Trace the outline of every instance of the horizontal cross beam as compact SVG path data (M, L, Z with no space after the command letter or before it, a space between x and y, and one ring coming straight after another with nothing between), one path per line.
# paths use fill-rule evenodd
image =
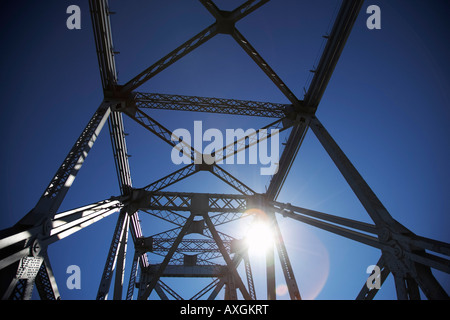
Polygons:
M163 210L186 211L190 211L200 215L207 212L244 212L247 208L247 200L245 196L228 194L207 194L191 193L169 192L148 192L141 197L135 204L140 209Z
M134 101L137 108L171 110L201 112L225 114L253 116L262 117L281 118L285 117L286 112L291 105L287 104L231 99L192 96L163 94L157 93L147 93L137 92L134 97Z

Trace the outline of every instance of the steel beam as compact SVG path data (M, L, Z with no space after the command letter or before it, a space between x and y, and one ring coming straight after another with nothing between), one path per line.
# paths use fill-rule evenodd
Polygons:
M137 108L144 109L156 109L171 110L212 113L263 117L280 118L285 117L287 110L291 105L287 104L242 100L193 96L163 94L157 93L147 93L137 92L134 97L134 102Z
M248 290L252 300L257 300L256 291L254 283L253 275L250 262L250 261L247 250L242 252L237 253L243 256L247 280Z
M163 289L168 293L174 298L177 300L185 300L179 295L165 283L160 279L158 282L156 288L155 286L155 290L156 290L158 286Z
M108 122L112 148L118 181L121 194L128 197L132 191L132 181L128 158L128 152L125 137L125 133L122 113L114 110ZM142 237L142 229L139 220L139 214L137 210L130 216L130 229L133 242L135 243L138 238ZM142 267L148 266L148 261L145 255L140 261ZM116 104L116 109L119 104Z
M385 247L382 251L387 265L394 276L397 292L399 299L418 298L416 286L420 285L424 293L430 298L448 299L448 295L436 280L430 271L430 267L437 268L446 272L450 272L450 260L429 254L422 248L411 245L411 241L402 241L401 238L418 239L413 233L393 218L344 153L315 116L311 122L311 128L320 142L331 158L375 224L377 229L378 241ZM431 244L433 241L423 241L424 244ZM415 244L421 244L418 240Z
M216 287L218 283L220 280L219 278L215 278L214 280L201 290L189 299L192 300L197 300L201 298L204 295L215 287Z
M289 214L293 213L329 222L339 225L354 229L371 234L376 235L378 231L375 225L350 219L313 210L274 201L269 203L275 207L277 211L285 217L293 217Z
M182 226L185 222L187 218L171 210L158 210L154 209L150 210L144 209L140 209L144 212L161 219L174 224L178 226ZM249 217L253 214L252 213L232 212L222 212L220 213L211 215L210 217L214 224L216 226L224 224L244 218Z
M49 225L50 229L48 238L43 239L44 244L49 245L70 235L110 215L120 211L123 206L121 201L121 197L117 198L113 198L75 209L69 210L56 215Z
M169 299L165 293L165 292L159 284L160 282L159 280L155 287L155 292L157 293L161 300L169 300Z
M179 149L178 150L183 152L183 154L191 158L192 162L197 158L202 156L200 152L196 150L190 145L183 141L177 142L179 141L172 140L172 137L176 137L173 133L158 122L149 116L141 110L137 110L134 114L127 113L131 118L148 130L173 147L177 149L180 144L183 150Z
M55 279L47 252L44 256L44 260L42 264L35 280L35 284L39 294L41 300L59 300L61 299L57 285Z
M178 226L181 226L186 222L187 218L171 210L147 210L143 209L142 211L160 219L174 224Z
M247 197L242 195L230 194L217 194L195 193L167 192L157 191L159 192L148 192L141 197L140 201L136 201L134 205L139 207L139 209L173 210L176 211L191 211L197 214L204 212L244 212L247 208Z
M307 217L291 213L285 213L285 216L293 219L316 227L349 239L380 249L385 248L385 246L378 241L377 237L363 233L343 227Z
M117 111L113 111L109 120L108 125L110 134L111 142L116 169L117 176L119 184L119 189L123 195L129 195L131 191L132 187L132 182L130 169L128 159L128 154L126 142L125 137L125 133L123 121L122 113Z
M309 117L305 117L300 119L297 123L292 129L288 139L286 143L286 146L282 153L280 158L279 165L277 173L273 175L269 185L267 189L266 195L269 200L275 200L278 196L281 191L282 187L294 161L297 154L305 136L308 128L309 122Z
M272 229L274 233L274 241L276 246L280 261L281 266L291 300L301 300L301 296L291 263L284 242L284 240L275 215L273 215L272 220Z
M363 2L362 0L344 0L337 16L327 43L321 57L319 65L304 99L304 107L311 109L316 109L335 68L357 17ZM269 199L275 200L279 194L286 178L294 161L305 136L309 125L309 117L305 117L303 122L299 123L292 131L286 144L287 146L281 156L279 170L273 177L268 188L267 195Z
M259 67L271 80L276 86L286 97L294 106L300 108L302 104L293 93L268 64L259 54L254 47L252 47L248 40L235 28L234 29L231 35L242 48Z
M206 42L216 35L218 34L217 24L213 24L206 28L195 36L187 41L177 48L140 73L132 79L125 84L122 88L122 92L131 92L156 75L160 72L191 52L202 44Z
M106 300L108 296L113 275L116 265L123 265L123 261L121 261L119 252L123 252L123 247L127 244L124 240L128 232L128 228L129 216L127 210L122 209L119 215L117 223L114 231L113 236L103 272L98 291L97 296L97 300ZM114 298L118 298L118 293L116 290L114 293Z
M147 81L192 51L212 38L220 32L224 23L223 20L219 20L208 27L162 58L129 81L121 88L121 91L128 93L134 90ZM231 23L233 24L240 20L267 2L269 0L261 1L250 0L248 1L231 12L225 23Z
M353 165L328 132L315 116L311 122L310 126L312 130L351 188L360 201L375 224L379 228L387 227L388 228L399 233L408 232L408 230L393 219L381 202Z
M186 253L188 252L199 253L205 252L206 253L213 252L217 252L218 250L214 240L210 239L183 239L180 243L177 249L178 251ZM162 238L152 237L153 241L152 253L161 252L168 252L174 243L175 239L171 238ZM226 248L229 253L230 251L230 242L223 241Z
M126 299L127 300L132 300L133 298L134 291L136 280L136 278L139 266L139 260L142 255L142 253L138 251L140 250L135 249L135 251L131 267L130 275L127 292Z
M218 20L222 19L222 15L219 8L216 6L212 0L199 0L210 13Z
M89 152L93 146L104 125L110 114L110 109L109 105L102 103L93 116L71 149L41 197L34 208L18 222L18 225L32 226L41 223L45 220L51 219L57 211L83 164Z
M274 254L275 248L272 243L266 250L266 284L267 300L276 300L276 282L275 267L275 263Z
M89 3L94 35L101 79L103 90L114 90L114 88L117 84L117 76L111 27L109 6L107 0L90 0Z
M232 20L236 22L242 19L259 8L265 4L269 2L269 0L247 0L247 1L235 9L229 14L228 19Z
M247 149L256 144L262 141L269 139L290 128L291 123L284 120L288 119L284 118L283 119L277 120L267 125L262 128L247 135L225 146L221 149L215 150L214 155L214 160L216 164L221 164L225 160L230 157L232 157L236 154Z
M114 47L112 37L109 5L107 0L90 0L89 3L96 47L97 54L102 85L105 96L114 96L117 92L117 76ZM125 141L124 136L123 122L121 113L113 111L108 123L109 127L115 162L121 193L125 195L130 192L132 186ZM142 232L137 211L131 218L131 228L133 240L141 236ZM146 259L142 259L143 264L148 263Z
M220 179L241 193L245 195L254 195L255 193L252 189L225 170L217 165L213 165L212 171L211 172Z
M304 102L306 106L316 109L320 102L333 73L350 34L352 30L361 8L364 1L362 0L343 0L340 10L335 20L331 33L327 38L328 40L318 65L314 73L314 76L304 98Z
M122 300L125 266L127 249L128 235L130 220L129 216L127 216L125 222L122 235L119 241L116 266L115 275L115 279L113 295L113 300Z
M178 170L142 188L142 190L151 191L158 191L184 179L192 175L197 172L196 168L194 164L190 164Z

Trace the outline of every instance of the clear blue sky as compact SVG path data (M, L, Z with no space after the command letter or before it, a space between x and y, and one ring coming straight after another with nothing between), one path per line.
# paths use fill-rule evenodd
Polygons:
M417 234L450 243L448 190L450 154L450 69L448 40L450 5L446 0L366 1L316 114L395 219ZM34 206L74 142L102 100L102 93L89 10L88 1L18 1L1 3L0 36L2 44L0 70L2 103L0 121L1 147L0 193L3 205L0 228L10 227ZM283 0L270 2L237 24L238 28L298 97L303 98L303 87L316 60L325 34L331 26L330 21L340 1L331 0L309 1ZM213 22L211 16L197 0L151 1L112 1L112 26L115 49L121 52L116 58L120 84L125 82ZM287 103L286 99L228 35L219 35L140 87L140 91L243 99ZM379 261L380 251L281 217L279 221L303 298L354 299L367 278L366 267ZM278 199L304 207L363 221L370 222L369 217L313 134L309 131ZM62 299L95 299L116 219L111 216L50 247L49 253ZM109 136L107 129L102 132L60 210L65 210L101 200L119 193ZM177 169L170 161L170 147L125 116L125 130L130 134L127 141L134 187L141 187ZM193 120L201 120L211 128L260 128L272 120L156 111L150 114L171 130L182 128L193 129ZM218 180L203 172L167 190L210 192L233 192ZM259 167L227 167L230 171L258 192L264 192L269 180L259 175ZM382 14L382 30L367 30L365 9L372 4L380 6ZM81 266L82 290L66 289L66 267L73 264ZM68 30L66 8L72 4L80 5L82 14L82 30ZM144 235L149 236L172 226L141 214ZM180 288L173 279L163 279L185 298L192 297L207 281ZM376 298L395 299L393 279L390 275ZM231 10L243 1L217 1L219 8ZM449 275L434 272L448 293L450 287ZM263 274L255 259L254 269L257 280ZM259 298L264 298L265 287L257 284ZM278 267L277 286L285 283ZM149 255L151 262L161 261L157 256ZM131 244L127 262L131 260L133 252Z

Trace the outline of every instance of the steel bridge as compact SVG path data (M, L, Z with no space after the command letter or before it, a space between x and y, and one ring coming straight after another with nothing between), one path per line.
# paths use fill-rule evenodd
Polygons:
M13 226L0 232L0 247L1 295L3 299L30 299L33 288L37 288L40 299L61 299L47 252L48 246L108 216L115 216L117 221L96 298L106 300L113 287L113 299L133 299L137 288L137 299L147 299L154 290L161 299L183 298L163 281L163 277L200 277L212 278L211 282L190 299L199 299L208 294L208 299L214 299L224 287L226 299L238 299L238 291L245 300L257 299L248 251L242 241L217 230L218 226L243 218L252 209L262 210L275 236L275 247L266 255L267 287L267 300L276 299L275 272L275 250L278 256L290 298L294 300L301 300L301 287L297 283L277 218L281 216L307 224L378 249L381 257L375 262L381 271L381 284L392 273L398 299L420 299L419 287L428 299L448 299L448 295L433 275L432 269L450 273L450 244L416 235L393 218L316 116L317 109L363 4L362 0L343 0L309 87L302 101L295 95L237 28L236 23L266 4L269 0L247 0L232 11L221 10L210 0L199 0L216 21L125 83L118 83L110 20L108 0L89 0L90 10L104 98L50 182L34 208ZM214 154L216 163L192 163L141 188L132 186L124 128L123 117L127 116L173 147L172 132L147 113L151 109L215 113L270 118L270 123L263 128L290 132L279 162L279 167L265 193L257 193L217 163L271 137L254 135L225 146ZM289 104L218 98L139 92L140 86L218 34L230 35L288 100ZM309 128L313 132L369 215L371 224L279 202L277 198ZM109 130L121 194L68 211L60 212L59 208L105 123ZM237 194L167 192L166 188L199 172L208 172L235 189ZM150 236L144 233L139 214L147 214L173 224L173 228ZM134 249L128 287L124 288L124 272L129 232ZM373 299L379 289L370 289L362 282L360 292L355 294L356 299ZM201 152L186 143L182 148L193 161ZM164 257L161 263L151 264L148 252ZM246 278L237 269L243 262ZM201 238L185 237L200 234Z

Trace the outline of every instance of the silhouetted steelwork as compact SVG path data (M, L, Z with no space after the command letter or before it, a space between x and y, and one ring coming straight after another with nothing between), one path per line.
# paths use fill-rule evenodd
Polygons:
M244 299L256 299L255 285L246 248L242 241L217 230L217 226L252 216L250 209L260 209L264 211L275 236L275 246L267 255L267 299L276 299L274 252L276 248L291 300L301 300L300 292L277 219L277 215L299 221L381 250L381 257L377 264L381 270L381 282L385 281L389 273L393 273L398 299L420 299L419 286L428 299L448 299L448 295L434 277L431 268L450 273L449 259L441 257L450 255L450 244L415 235L392 217L314 114L318 106L362 6L362 0L343 0L341 7L304 100L299 100L243 35L236 28L235 23L265 4L269 0L248 0L233 11L222 11L210 0L199 0L217 21L121 86L118 82L107 0L89 0L90 8L104 97L103 101L63 162L35 207L14 226L0 232L1 299L30 299L35 283L41 299L60 299L47 251L47 246L113 213L118 216L96 298L106 299L114 282L113 299L123 299L124 273L129 231L135 249L126 294L126 300L133 299L137 287L137 299L147 299L154 290L161 299L184 299L163 281L161 277L211 277L212 281L190 299L198 299L209 293L208 299L214 299L225 285L225 299L238 299L237 289ZM252 135L224 147L215 153L216 164L191 163L141 188L133 187L128 159L123 120L123 113L173 147L172 132L146 113L144 109L161 109L276 118L262 129L291 130L279 163L279 170L272 178L266 193L260 195L220 166L221 161L271 136ZM291 103L286 104L217 98L135 92L138 87L219 33L230 35L262 70ZM278 202L277 198L301 145L308 128L312 130L372 219L373 224L358 221ZM68 211L57 213L64 198L106 121L108 125L121 195ZM163 189L201 171L209 172L236 190L239 194L224 194L181 192L168 192ZM173 224L173 228L148 237L143 234L139 214L147 214ZM364 284L356 299L372 299L379 289L370 289ZM184 142L183 150L193 160L202 153ZM162 256L163 262L151 265L147 256L149 252ZM245 264L246 286L237 269L241 262ZM188 234L200 234L202 239L184 238ZM216 263L219 257L224 263Z

